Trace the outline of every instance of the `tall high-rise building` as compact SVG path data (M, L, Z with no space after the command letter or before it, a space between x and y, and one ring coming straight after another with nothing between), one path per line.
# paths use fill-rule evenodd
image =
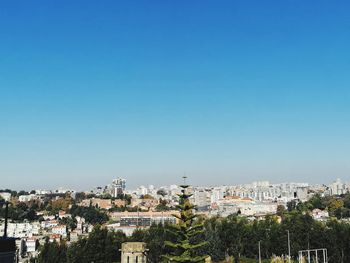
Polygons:
M340 195L346 193L346 185L341 181L342 180L338 178L337 180L333 182L330 186L331 194L334 195Z
M113 197L117 197L119 195L124 193L126 188L126 180L121 178L118 178L113 180L111 188L112 193L111 193Z

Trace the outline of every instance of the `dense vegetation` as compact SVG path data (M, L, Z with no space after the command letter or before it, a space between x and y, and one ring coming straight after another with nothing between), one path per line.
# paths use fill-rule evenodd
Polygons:
M20 222L24 220L33 221L40 219L37 215L37 212L45 212L45 214L53 215L57 215L59 211L64 211L73 215L73 217L78 215L85 218L87 223L96 224L102 224L108 221L107 211L105 210L94 207L81 207L77 206L78 203L87 198L97 197L92 194L86 194L81 192L75 193L74 197L73 199L70 193L62 194L64 193L57 193L47 194L38 199L25 202L18 202L18 196L29 194L28 192L22 191L18 192L7 189L4 190L0 190L0 193L3 192L11 193L11 201L10 201L8 218L13 221L18 221ZM138 207L132 207L128 206L131 201L131 196L126 194L119 194L116 198L112 198L109 194L98 198L106 198L125 200L127 206L119 207L114 206L108 211L112 212L117 211L119 212L124 211L134 212L138 211ZM0 204L0 218L5 217L5 207ZM30 193L35 193L35 191L31 191ZM2 200L1 195L0 200Z
M83 263L90 262L99 263L120 262L120 254L118 250L121 248L121 244L127 240L124 234L120 232L115 233L109 232L97 225L90 234L88 238L79 240L68 247L63 241L59 244L55 242L51 243L47 242L42 246L38 261L40 263L64 263L68 262Z
M292 201L288 203L288 211L297 210L303 212L312 210L317 208L322 210L327 209L327 210L331 216L335 216L339 219L344 218L350 218L350 194L349 193L338 196L328 196L322 197L318 194L314 195L309 201L297 203L296 201Z
M107 222L109 218L105 211L102 210L91 206L87 207L77 206L78 205L73 205L69 211L74 219L77 215L78 216L85 218L86 222L94 225L95 224L102 224Z
M199 249L198 255L209 254L214 262L219 262L230 256L236 256L236 258L246 258L257 259L258 253L258 242L261 241L262 258L269 259L274 255L286 255L288 251L287 230L290 231L292 257L296 260L299 250L310 248L328 248L329 263L341 263L350 262L350 223L333 220L323 223L313 220L311 216L297 211L289 213L285 213L281 222L275 217L269 217L265 220L249 222L245 218L234 215L224 218L215 217L204 221L204 227L205 231L196 237L197 241L207 241L207 245ZM118 262L120 258L120 243L128 241L142 241L147 243L149 250L148 258L150 262L162 262L162 255L171 253L171 249L165 245L165 241L170 240L176 241L168 230L170 226L154 225L147 230L137 230L130 238L119 232L114 233L97 226L87 239L83 239L68 247L64 244L61 245L50 243L42 247L41 258L38 262L55 262L50 255L57 255L57 251L53 252L49 249L57 250L59 248L64 251L58 252L64 256L60 262L92 262L85 261L86 255L95 262Z
M36 203L32 202L32 203L25 204L27 203L19 203L15 206L10 205L9 207L8 214L8 218L9 218L15 221L20 221L27 220L31 221L38 220L39 218L36 213L38 206ZM5 216L5 206L0 206L0 218L4 218Z

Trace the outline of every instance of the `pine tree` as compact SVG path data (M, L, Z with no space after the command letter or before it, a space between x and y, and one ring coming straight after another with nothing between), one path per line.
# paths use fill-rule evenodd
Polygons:
M179 223L175 225L171 225L171 230L168 230L174 235L176 242L165 241L165 245L169 247L172 251L172 253L162 256L170 262L179 262L183 263L198 262L204 262L208 255L198 255L197 250L207 244L207 242L199 242L194 241L196 236L200 235L203 231L203 224L201 223L195 222L196 215L194 215L193 211L196 206L192 205L189 199L192 195L186 194L186 190L189 186L185 184L180 186L182 188L181 192L182 193L178 195L180 199L179 204L177 207L179 209L180 215L172 215L179 220Z

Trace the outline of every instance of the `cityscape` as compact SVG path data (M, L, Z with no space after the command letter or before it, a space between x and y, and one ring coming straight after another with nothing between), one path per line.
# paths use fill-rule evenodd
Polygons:
M252 0L217 1L209 0L152 0L142 1L32 0L28 1L0 1L0 263L350 263L350 15L350 1Z
M120 178L114 179L108 185L95 187L90 190L79 192L72 189L65 189L17 191L6 189L0 190L0 200L10 206L1 209L0 235L16 239L16 253L18 262L34 262L44 251L39 250L48 242L52 244L64 242L65 246L70 246L91 235L101 227L112 233L118 233L126 239L133 240L138 233L146 232L155 227L164 227L177 224L179 212L177 208L180 203L181 186L191 179L183 176L183 184L156 187L152 185L147 186L140 186L135 189L128 189L126 179ZM195 186L189 185L186 189L190 202L195 205L195 215L209 221L219 218L229 218L234 215L249 222L261 222L272 219L279 223L288 214L293 215L294 211L299 211L306 215L317 224L327 224L335 220L341 223L350 224L350 183L343 182L340 178L329 184L319 184L311 185L307 182L297 183L271 183L267 181L258 181L246 184L226 186ZM124 261L115 249L113 258ZM158 255L152 255L156 262L162 260ZM132 249L140 249L146 251L146 245ZM269 248L271 253L275 253L274 248ZM286 251L281 256L288 257ZM129 253L123 252L125 258ZM294 235L291 229L289 234ZM2 220L7 216L7 221ZM59 262L64 262L62 257Z

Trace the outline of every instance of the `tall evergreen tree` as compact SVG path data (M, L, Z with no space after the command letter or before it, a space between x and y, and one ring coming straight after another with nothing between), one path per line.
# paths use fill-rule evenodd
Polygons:
M183 263L200 262L204 262L208 255L201 255L196 251L207 244L207 242L197 242L195 237L203 233L203 223L195 221L196 216L193 212L195 206L191 204L189 199L191 195L186 193L186 190L189 186L185 184L180 186L182 188L181 192L182 193L178 195L180 199L177 208L179 209L180 215L172 215L179 220L179 224L172 225L169 231L174 235L176 242L169 241L165 241L165 245L169 247L172 251L172 253L162 256L170 262L179 262Z
M63 242L58 243L55 241L51 243L47 238L43 246L40 250L40 252L38 258L38 262L41 263L49 263L47 262L54 263L66 263L66 259L67 247L65 243Z

